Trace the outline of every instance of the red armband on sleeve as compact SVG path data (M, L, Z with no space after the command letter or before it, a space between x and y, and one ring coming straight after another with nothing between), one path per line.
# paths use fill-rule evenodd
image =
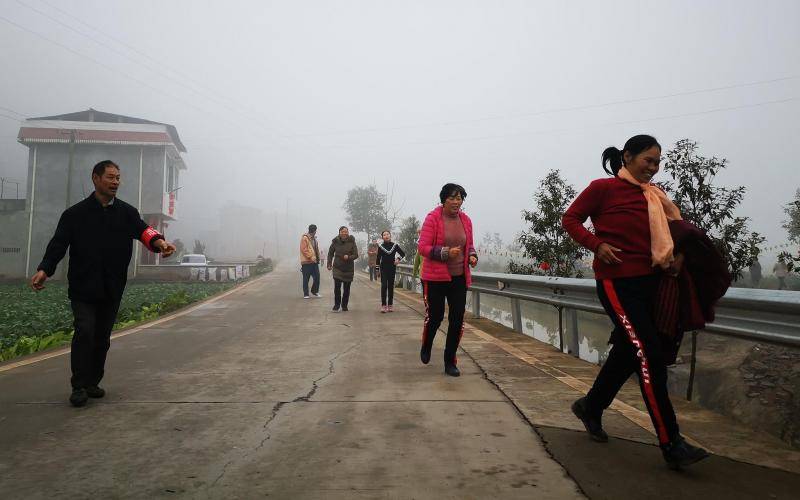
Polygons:
M156 230L148 226L143 232L140 237L141 242L149 249L154 250L154 249L151 245L152 240L157 237L164 239Z

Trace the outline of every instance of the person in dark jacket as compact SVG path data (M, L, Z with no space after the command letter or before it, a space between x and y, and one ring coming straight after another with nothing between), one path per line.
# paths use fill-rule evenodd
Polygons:
M333 312L339 312L341 306L342 311L348 311L348 306L350 294L350 287L354 277L354 262L358 257L358 248L354 237L350 235L347 226L342 226L339 230L339 235L333 239L329 248L327 269L333 272L334 284L334 301Z
M762 279L762 267L758 259L757 255L755 259L749 268L749 270L751 285L754 288L758 288L759 285Z
M386 230L381 233L383 241L378 247L375 268L380 270L381 286L381 313L393 312L393 300L396 270L396 266L406 255L402 248L397 244L391 241L391 235L390 231Z
M72 391L70 401L73 406L80 407L86 404L89 397L102 398L106 392L98 386L103 377L107 352L110 346L110 336L127 280L127 273L132 253L134 239L140 240L145 247L166 257L175 252L175 246L142 220L137 209L115 197L120 184L120 168L109 159L94 165L91 178L96 190L87 198L64 211L60 218L54 235L48 244L43 258L31 280L31 287L37 291L44 288L44 282L55 273L57 266L69 247L68 293L74 317L74 332L71 349Z
M572 405L572 411L583 423L592 439L601 442L609 440L601 424L602 414L631 374L637 373L643 398L654 426L664 459L672 469L688 465L708 457L706 450L688 444L680 434L675 413L668 394L666 357L653 313L659 302L658 293L662 274L678 275L684 256L674 254L675 247L669 229L669 221L681 219L679 210L660 188L650 182L659 169L661 148L656 139L648 135L638 135L629 139L621 150L614 147L607 148L602 155L603 168L613 177L594 181L575 200L564 214L562 224L572 238L595 254L593 266L600 300L615 327L612 337L613 345L606 361L587 396L579 399ZM593 234L583 224L590 216L595 229Z

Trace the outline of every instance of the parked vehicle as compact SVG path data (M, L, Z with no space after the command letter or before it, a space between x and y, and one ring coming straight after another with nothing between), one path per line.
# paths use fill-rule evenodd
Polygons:
M201 254L186 254L181 258L180 265L186 265L190 266L195 265L206 265L210 263L207 259L205 255Z

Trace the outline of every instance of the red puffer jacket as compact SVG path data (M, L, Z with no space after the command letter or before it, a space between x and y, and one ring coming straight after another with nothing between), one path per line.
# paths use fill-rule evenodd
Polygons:
M443 207L439 206L430 212L426 217L422 226L418 247L418 252L424 258L422 278L423 281L452 281L448 270L447 261L441 259L441 251L445 244L445 236L443 214ZM471 283L471 271L469 265L469 256L477 256L473 241L473 229L471 219L462 210L458 213L466 233L466 247L464 255L464 273L468 287Z

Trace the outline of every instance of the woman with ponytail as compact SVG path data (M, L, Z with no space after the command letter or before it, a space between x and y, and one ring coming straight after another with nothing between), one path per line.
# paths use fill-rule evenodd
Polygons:
M674 246L668 223L681 218L679 210L659 187L650 182L659 170L662 148L655 138L648 135L638 135L629 139L621 150L614 147L607 148L602 155L602 167L611 177L593 181L575 200L563 216L562 225L574 240L595 254L593 265L599 298L615 327L611 340L612 346L606 361L588 394L574 403L572 409L594 441L605 442L609 439L602 427L601 416L631 374L637 373L642 394L654 426L665 459L671 468L689 465L707 457L707 451L689 444L681 437L668 392L666 361L654 317L659 282L665 273L673 275L679 272L683 259L681 255L674 255ZM589 232L583 224L590 217L596 232Z

